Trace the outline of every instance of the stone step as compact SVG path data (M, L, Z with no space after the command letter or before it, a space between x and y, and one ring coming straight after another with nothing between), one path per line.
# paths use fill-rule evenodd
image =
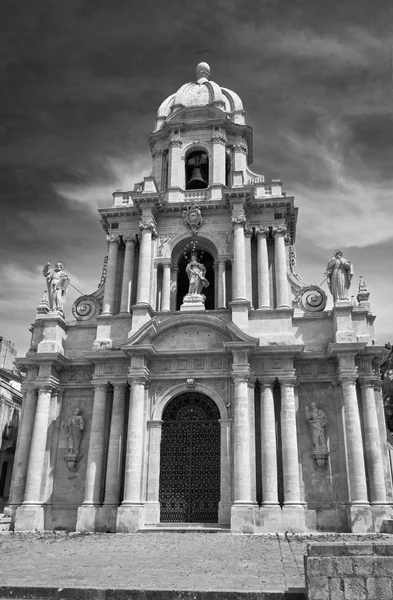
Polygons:
M43 587L28 587L2 586L0 590L0 599L5 600L85 600L200 600L306 600L306 594L304 589L290 589L286 591L260 591L256 592L248 591L204 591L137 589L125 589L85 588L65 588Z
M3 515L5 514L0 514L0 531L9 531L11 522L11 517L7 516Z
M171 523L161 523L154 525L148 525L139 531L146 533L147 532L182 532L221 533L231 533L229 525L224 525L207 523L181 523L177 522Z

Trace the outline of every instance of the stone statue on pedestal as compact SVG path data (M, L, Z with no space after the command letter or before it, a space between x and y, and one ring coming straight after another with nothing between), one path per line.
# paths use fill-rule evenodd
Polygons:
M327 282L335 304L338 300L349 301L349 290L353 274L353 267L351 262L343 257L343 254L341 250L336 250L333 257L328 263L326 270Z
M66 434L68 446L65 457L66 464L69 470L75 471L82 456L80 453L80 448L83 429L84 431L84 420L80 413L80 408L75 408L74 412L69 418L67 423Z
M48 298L50 307L50 311L60 312L64 316L64 305L66 293L70 282L68 275L64 272L65 266L64 262L58 261L53 269L50 261L43 267L43 274L46 279L48 290Z
M203 264L198 262L196 251L195 253L191 253L191 258L190 262L186 265L186 272L188 276L189 280L189 289L188 294L201 294L202 289L209 286L209 281L205 278L206 268Z
M325 436L325 430L327 423L327 418L325 412L317 408L315 403L311 403L311 410L306 406L305 408L306 418L309 424L312 440L313 452L326 452L327 450Z

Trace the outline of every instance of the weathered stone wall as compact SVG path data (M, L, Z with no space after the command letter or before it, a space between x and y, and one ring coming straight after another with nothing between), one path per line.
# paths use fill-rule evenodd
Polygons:
M308 545L305 560L305 571L308 600L391 600L393 596L393 543L385 542L362 542L358 543L336 543L322 544L318 543Z

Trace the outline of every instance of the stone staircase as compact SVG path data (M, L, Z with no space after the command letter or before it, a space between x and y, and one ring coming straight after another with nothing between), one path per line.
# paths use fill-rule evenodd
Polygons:
M4 513L0 513L0 531L10 531L11 517L7 516Z

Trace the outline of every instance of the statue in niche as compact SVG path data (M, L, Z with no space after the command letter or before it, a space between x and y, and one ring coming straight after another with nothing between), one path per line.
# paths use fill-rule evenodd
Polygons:
M325 412L317 408L315 403L311 403L311 411L306 405L305 410L306 418L309 424L312 439L313 451L318 453L319 452L323 453L327 451L325 436L325 430L327 423L327 418Z
M77 469L79 462L82 457L80 453L80 448L83 429L84 431L84 420L80 413L80 408L75 408L74 412L69 418L67 422L66 434L68 447L65 457L67 467L70 471L74 471Z
M206 272L206 268L203 264L198 262L197 252L194 250L192 250L190 260L186 267L186 272L189 279L189 287L188 294L193 295L201 295L202 289L209 286L209 281L205 277Z
M52 269L50 260L43 268L43 274L46 279L48 291L48 298L50 307L50 311L60 312L64 316L64 305L66 293L70 282L68 275L64 271L65 267L65 263L58 261L53 269Z
M334 303L339 300L349 301L349 290L353 274L353 266L351 262L343 257L343 254L341 250L336 250L332 259L327 264L326 272L329 289L333 297Z

